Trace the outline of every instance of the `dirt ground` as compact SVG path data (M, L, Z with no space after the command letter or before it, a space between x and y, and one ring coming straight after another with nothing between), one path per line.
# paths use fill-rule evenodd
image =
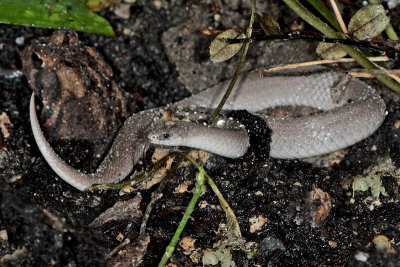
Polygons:
M227 219L210 187L202 195L181 236L185 242L180 242L170 260L177 266L202 266L202 255L206 250L228 266L234 261L239 266L400 266L400 210L397 177L400 164L400 115L399 96L373 80L366 81L378 90L386 102L388 114L382 126L369 138L345 150L324 159L328 167L297 160L283 160L252 158L235 160L212 156L204 166L237 216L243 238L241 243L229 249L223 234ZM136 258L143 256L142 266L155 266L161 258L191 198L194 185L196 170L189 166L179 169L168 183L150 215L146 230L149 237L141 251L135 244L139 237L140 217L127 217L94 227L88 224L118 201L127 201L137 196L141 197L137 210L144 212L156 187L147 190L133 191L120 197L119 191L80 192L58 178L43 159L34 141L29 122L28 108L31 91L25 76L13 79L0 78L0 115L7 114L10 124L1 116L0 121L0 258L12 257L4 266L103 266L107 264L105 256L128 237L132 242L131 251ZM174 102L231 76L236 65L237 56L226 63L212 64L208 57L208 47L212 37L201 34L203 29L225 29L233 26L246 27L249 19L251 1L136 1L122 2L130 11L128 15L120 11L121 6L110 7L100 12L114 28L117 37L107 37L79 32L79 38L83 43L96 49L113 71L115 81L130 95L135 95L137 110L144 110ZM284 42L263 42L251 44L244 70L261 67L316 59L316 42L299 40ZM22 69L20 53L34 38L51 35L53 30L5 25L0 25L0 66L5 69ZM91 154L94 149L86 140L60 140L47 136L53 148L64 160L74 167L94 172L100 160ZM285 32L293 29L312 30L281 2L272 0L259 2L256 10L274 15ZM382 191L378 198L371 198L371 190L353 193L352 178L370 171L375 166L381 166L374 177L379 177L387 195ZM362 1L342 1L344 19L348 21L352 14L361 7ZM400 29L400 6L389 12L395 29ZM108 261L109 265L131 266L131 259L121 256ZM242 249L245 244L259 247L252 257ZM378 244L391 247L384 251L377 249L373 241L384 240ZM392 68L399 68L399 61L390 63ZM184 185L188 185L188 190L176 191ZM23 44L15 42L23 37Z

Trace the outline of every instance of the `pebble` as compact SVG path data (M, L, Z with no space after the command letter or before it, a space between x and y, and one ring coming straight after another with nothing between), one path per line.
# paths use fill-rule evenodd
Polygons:
M114 13L119 17L123 19L128 19L130 16L130 6L129 4L125 4L121 3L123 4L116 5L114 9Z

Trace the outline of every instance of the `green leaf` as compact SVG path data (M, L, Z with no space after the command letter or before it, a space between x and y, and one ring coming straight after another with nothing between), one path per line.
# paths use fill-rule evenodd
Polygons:
M386 11L382 5L378 4L371 4L364 7L357 11L351 19L348 26L349 32L351 32L356 39L363 40L373 38L377 36L386 29L389 23L390 19L386 15Z
M342 32L342 30L338 22L336 17L332 11L321 1L323 0L307 0L328 22L337 30L337 31Z
M348 54L343 50L336 44L334 43L330 43L320 42L318 45L316 50L317 52L322 58L327 59L337 59L342 58Z
M37 27L54 28L66 27L81 31L113 36L114 32L107 20L92 12L85 4L82 0L65 0L61 1L55 0L0 0L0 23L12 24Z

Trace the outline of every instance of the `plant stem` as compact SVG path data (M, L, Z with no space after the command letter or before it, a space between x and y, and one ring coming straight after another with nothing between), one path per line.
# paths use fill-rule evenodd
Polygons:
M206 178L207 182L210 186L218 198L220 202L221 207L226 213L228 229L232 232L235 237L241 237L241 233L240 228L235 215L233 211L211 178L199 164L193 159L185 153L179 152L173 152L168 155L176 155L187 160L192 164L199 170L199 174L197 180L195 192L181 221L162 258L158 266L165 266L169 258L173 252L177 242L184 228L191 213L192 213L196 203L202 191L202 187L204 184L204 177Z
M237 219L233 211L227 202L218 188L215 184L212 179L197 162L186 154L185 153L177 152L173 152L173 154L175 154L186 159L187 160L196 167L199 171L203 171L208 183L218 198L221 206L222 208L225 212L227 217L227 221L228 229L233 231L231 232L233 232L235 236L240 237L241 233L240 228L238 224Z
M389 39L397 41L399 40L399 38L395 31L394 30L394 29L391 23L389 23L389 24L385 31L389 38Z
M211 124L219 114L222 109L232 90L237 80L239 75L247 53L249 45L249 43L245 43L243 47L242 53L238 64L232 79L231 80L230 84L218 106L212 115L209 120L210 125ZM252 26L255 18L256 0L252 0L252 9L250 21L249 25L246 32L246 38L251 38L252 30Z
M336 32L332 29L325 23L316 17L302 5L296 0L282 0L304 20L329 38L342 38L340 33ZM377 69L377 67L371 62L361 53L350 46L341 44L339 44L339 47L349 54L352 57L365 69ZM386 75L378 74L373 75L382 83L396 92L400 93L400 84L395 81Z
M168 261L173 252L181 234L190 216L193 211L198 199L200 196L203 190L204 180L204 170L200 167L203 170L198 173L196 187L194 193L190 202L177 229L174 235L166 249L166 250L158 266L160 267L164 267Z
M241 232L236 216L231 208L227 202L224 198L222 194L211 178L206 172L205 175L208 183L218 198L221 206L223 210L224 210L226 214L227 220L228 231L230 231L237 237L241 237Z
M328 7L327 7L319 0L306 0L328 21L337 31L341 31L341 28L339 24L336 19L335 15L330 11Z

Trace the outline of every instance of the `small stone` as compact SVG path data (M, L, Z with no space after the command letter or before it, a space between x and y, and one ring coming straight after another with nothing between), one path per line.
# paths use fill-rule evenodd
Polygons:
M218 120L217 123L217 127L223 127L226 123L226 121L222 119L220 120Z
M337 244L338 246L337 242L331 240L329 241L328 242L329 246L333 248L337 248Z
M260 244L257 251L257 255L260 257L269 257L273 252L281 250L279 251L285 252L286 250L286 248L281 240L272 236L268 236L270 237L266 237Z
M354 255L354 257L357 261L366 262L367 262L369 256L370 255L364 252L360 251L358 252Z
M297 181L292 185L296 186L300 186L299 187L303 185L299 182Z
M124 235L121 233L119 233L116 238L116 240L120 242L124 239Z
M17 37L15 40L16 44L19 46L23 46L25 42L25 38L23 37Z
M114 13L119 17L123 19L128 19L130 16L130 5L128 4L118 4L120 5L116 5L114 9Z
M158 9L160 9L162 6L162 2L159 0L155 0L154 2L153 0L153 5Z
M263 192L260 191L256 191L255 194L257 196L263 196L264 195Z
M132 36L133 34L132 30L128 28L124 28L123 31L123 35L128 36Z
M0 233L0 241L3 242L7 242L8 240L8 235L6 230L1 230Z

